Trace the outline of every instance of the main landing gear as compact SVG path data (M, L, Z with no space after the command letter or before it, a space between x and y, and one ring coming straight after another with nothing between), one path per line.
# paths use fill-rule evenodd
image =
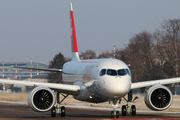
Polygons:
M136 106L134 105L130 106L132 105L130 103L134 102L133 103L138 100L138 96L137 98L136 96L132 102L132 92L131 90L128 94L127 100L125 97L123 97L124 99L127 103L127 105L123 105L121 111L122 116L126 116L127 114L127 113L132 115L133 116L137 115L136 114ZM114 100L109 100L109 104L110 103L112 102L113 106L112 104L113 108L113 111L111 111L111 117L114 118L114 117L119 118L119 111L116 111L117 105L118 100L116 99L112 99ZM121 99L119 99L119 105L121 103Z
M56 100L56 104L51 110L51 117L56 117L56 116L57 113L61 114L61 117L65 117L65 107L63 106L60 107L60 105L64 100L65 99L69 96L67 95L61 94L64 98L60 101L59 96L60 93L58 92L57 91Z

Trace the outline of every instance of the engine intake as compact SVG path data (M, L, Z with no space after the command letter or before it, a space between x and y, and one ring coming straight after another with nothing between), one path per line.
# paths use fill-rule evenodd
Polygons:
M50 110L53 106L55 102L55 99L54 94L51 90L51 89L48 88L43 86L40 86L35 88L29 93L28 98L28 104L31 108L33 110L39 112L44 112Z
M146 103L147 107L151 109L151 110L160 111L167 109L171 105L172 101L173 97L172 99L172 94L170 90L166 87L159 84L157 84L149 88L145 95L144 99L145 101L145 105Z

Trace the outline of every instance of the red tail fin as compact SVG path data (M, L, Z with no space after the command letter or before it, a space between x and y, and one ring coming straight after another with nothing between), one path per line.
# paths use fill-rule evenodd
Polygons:
M79 60L78 49L76 37L75 26L74 20L73 11L72 3L70 3L70 12L71 26L72 30L71 41L71 45L72 49L71 47L72 51L72 60L75 61L79 61L80 59Z

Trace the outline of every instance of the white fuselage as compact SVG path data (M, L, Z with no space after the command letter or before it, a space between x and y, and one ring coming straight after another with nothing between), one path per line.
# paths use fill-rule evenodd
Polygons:
M131 85L131 78L130 71L127 65L123 62L119 60L115 59L98 59L94 60L74 61L67 62L63 67L63 79L64 83L66 83L78 85L83 89L85 89L83 93L79 97L80 100L89 101L89 98L100 98L105 101L109 99L118 99L124 96L130 91ZM97 100L94 102L98 102Z

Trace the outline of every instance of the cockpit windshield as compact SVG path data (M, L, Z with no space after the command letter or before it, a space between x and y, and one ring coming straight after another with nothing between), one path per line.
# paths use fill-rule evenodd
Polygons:
M107 75L116 76L117 74L116 70L110 69L107 70Z
M118 75L123 76L127 74L125 70L126 69L121 69L119 70L118 71Z
M129 75L131 76L131 74L129 70L127 68L126 71L128 74Z
M127 69L118 69L120 70L109 69L105 70L107 69L102 69L99 74L99 76L102 76L106 74L112 76L118 76L116 75L123 76L129 74L127 75L131 76L131 74L129 70L130 69L125 68ZM107 72L108 73L106 73L106 72Z
M106 73L106 69L102 69L99 74L101 76L105 75Z

